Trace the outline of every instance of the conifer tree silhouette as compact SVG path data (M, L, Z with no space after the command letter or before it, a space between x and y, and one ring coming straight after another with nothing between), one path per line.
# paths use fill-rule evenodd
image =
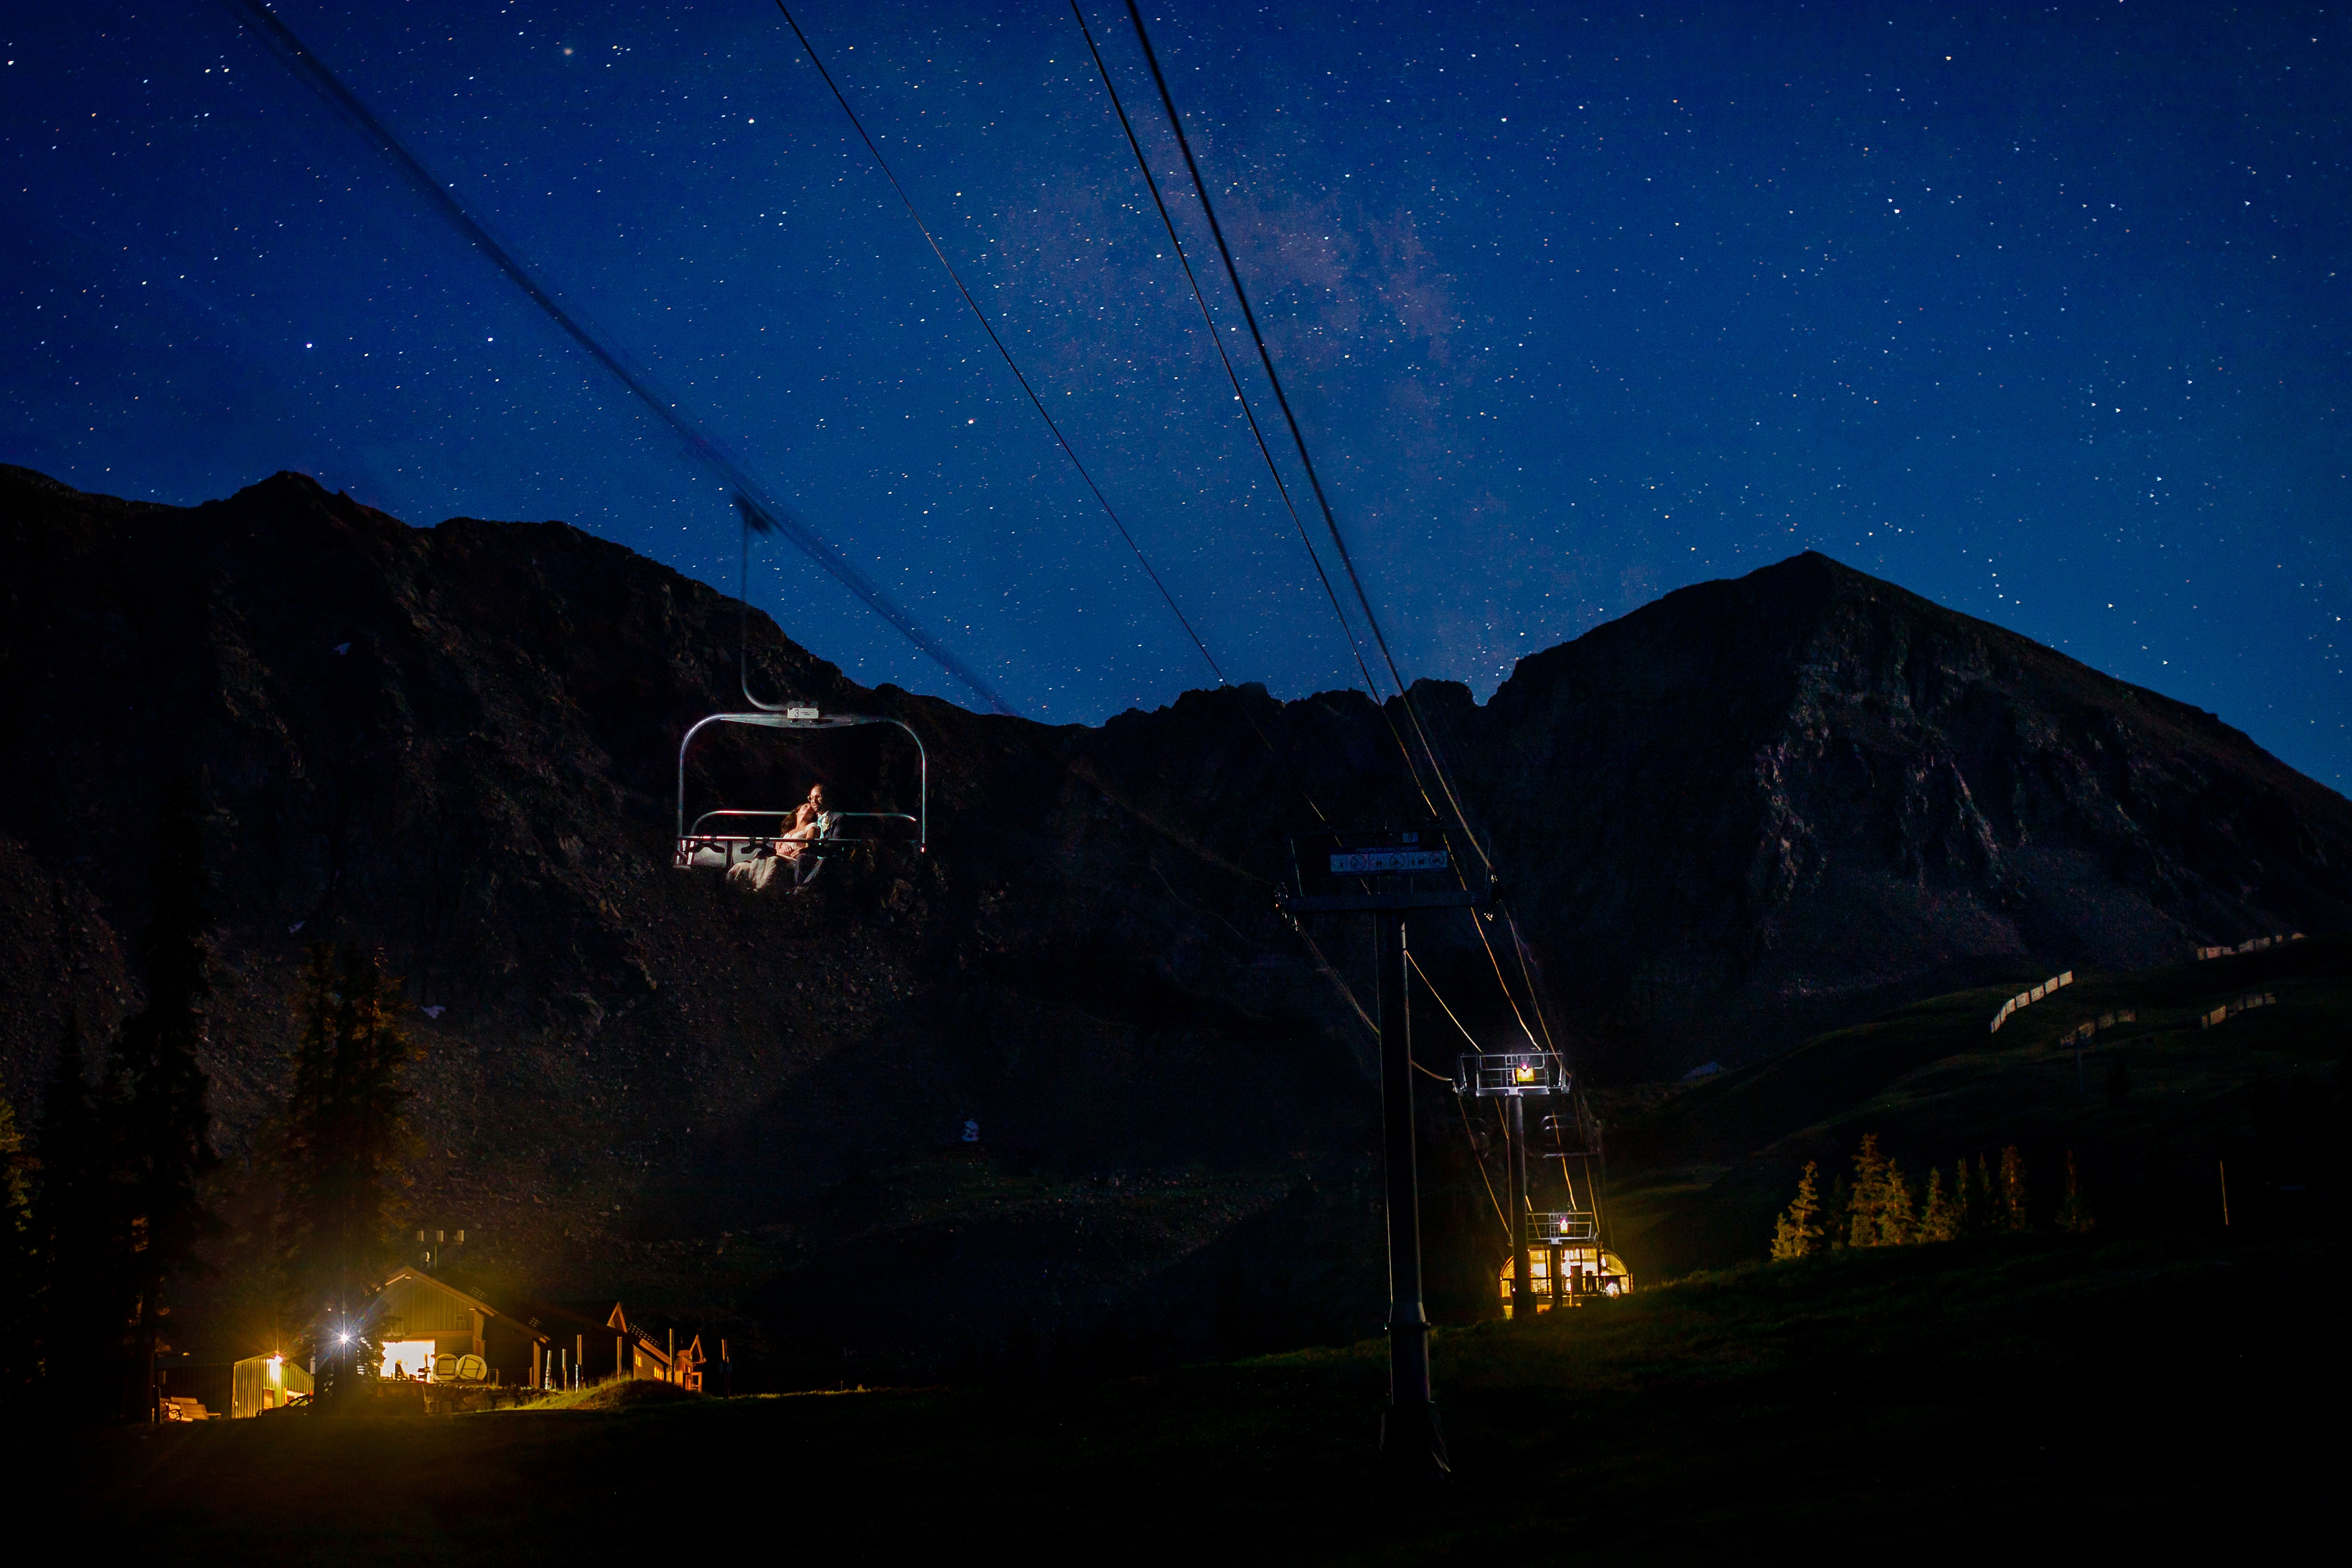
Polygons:
M31 1161L12 1105L0 1099L0 1400L5 1400L32 1376L33 1312L37 1274L30 1211Z
M2081 1186L2074 1151L2066 1151L2064 1182L2062 1197L2055 1218L2058 1228L2070 1234L2082 1235L2089 1233L2094 1225L2094 1218Z
M1958 1163L1957 1190L1960 1218L1960 1234L1965 1237L1985 1233L2000 1228L2000 1207L1995 1188L1992 1161L1981 1150L1972 1166L1964 1158Z
M1848 1245L1858 1248L1902 1245L1912 1239L1913 1207L1910 1190L1897 1163L1880 1150L1875 1134L1865 1134L1853 1158L1853 1175L1847 1239Z
M288 1190L280 1213L279 1244L292 1320L315 1324L322 1401L348 1397L374 1375L381 1359L373 1316L365 1310L365 1292L398 1251L395 1233L404 1146L403 1069L415 1053L399 1017L398 985L384 975L378 957L352 943L338 958L328 946L313 946L302 971L295 1006L300 1028L295 1052L293 1089L281 1145Z
M206 1080L199 1060L209 1036L209 916L201 800L193 782L180 780L166 790L150 868L154 906L142 943L147 972L146 1004L122 1025L110 1066L117 1144L128 1207L131 1249L128 1270L136 1310L138 1414L143 1416L153 1397L152 1365L168 1306L164 1295L173 1280L201 1266L197 1246L217 1225L200 1196L199 1183L219 1162L211 1142Z
M1924 1243L1950 1241L1958 1238L1960 1232L1958 1205L1945 1187L1941 1169L1931 1166L1927 1176L1925 1197L1915 1234L1916 1240ZM1965 1161L1960 1167L1964 1175Z
M1817 1162L1808 1161L1801 1174L1796 1197L1776 1223L1770 1255L1774 1261L1790 1260L1820 1250L1824 1233L1817 1221L1820 1210Z
M31 1240L37 1274L32 1320L37 1375L47 1381L53 1414L81 1420L109 1417L126 1362L132 1308L126 1204L116 1177L111 1141L114 1123L89 1080L80 1019L68 1009L58 1054L45 1089L34 1145L40 1167L31 1214ZM68 1383L81 1384L81 1393L68 1393Z
M2002 1149L1999 1170L1997 1222L2000 1229L2013 1232L2023 1231L2029 1227L2025 1164L2021 1151L2013 1145Z
M1917 1239L1915 1198L1909 1183L1896 1160L1888 1155L1882 1169L1879 1211L1880 1246L1900 1246L1911 1244Z

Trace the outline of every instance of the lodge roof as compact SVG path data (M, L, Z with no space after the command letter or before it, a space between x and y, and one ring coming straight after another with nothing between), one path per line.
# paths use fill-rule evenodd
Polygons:
M414 1267L404 1267L386 1279L379 1291L379 1298L403 1281L412 1281L418 1287L439 1292L454 1299L464 1307L482 1312L486 1318L502 1318L520 1332L539 1341L551 1343L550 1334L531 1325L529 1322L499 1310L447 1282Z
M592 1301L551 1302L518 1297L510 1304L511 1314L550 1333L628 1333L629 1324L619 1302L604 1299Z

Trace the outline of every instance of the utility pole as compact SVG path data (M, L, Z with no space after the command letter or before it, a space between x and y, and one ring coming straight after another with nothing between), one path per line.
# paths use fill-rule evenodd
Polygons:
M1391 1476L1418 1479L1451 1475L1433 1394L1419 1230L1412 1047L1406 984L1407 915L1414 909L1481 907L1492 893L1466 888L1442 829L1433 828L1366 832L1320 831L1292 836L1295 889L1281 894L1277 905L1288 915L1364 911L1373 916L1391 1301L1387 1324L1391 1352L1391 1397L1381 1426L1381 1469Z
M1512 1321L1524 1323L1533 1321L1536 1311L1530 1271L1530 1250L1527 1240L1529 1209L1524 1101L1519 1095L1507 1096L1509 1150L1508 1215L1513 1261Z
M1389 1263L1391 1301L1387 1324L1391 1354L1391 1402L1382 1420L1381 1468L1395 1473L1450 1473L1433 1403L1428 1348L1429 1323L1423 1301L1417 1196L1417 1166L1409 1004L1405 990L1407 942L1406 920L1402 910L1375 913Z

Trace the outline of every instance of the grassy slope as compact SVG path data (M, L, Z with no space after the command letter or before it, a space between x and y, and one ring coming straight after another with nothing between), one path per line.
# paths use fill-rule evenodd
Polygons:
M1612 1134L1615 1235L1639 1277L1665 1274L1759 1256L1807 1159L1841 1171L1862 1134L1874 1131L1916 1179L1926 1167L2017 1143L2024 1150L2040 1207L2053 1203L2065 1152L2075 1152L2095 1210L2140 1224L2165 1224L2167 1208L2218 1222L2217 1156L2244 1166L2232 1189L2242 1219L2270 1200L2263 1187L2300 1178L2295 1158L2322 1158L2298 1120L2340 1102L2340 1066L2352 1030L2352 936L2332 935L2256 954L2120 975L2092 975L2012 1016L1997 1034L1986 1029L2008 990L1955 992L1814 1039L1782 1056L1682 1092ZM2121 1008L2137 1010L2137 1021L2096 1033L2080 1055L2054 1042L2078 1023ZM2199 1015L2251 989L2273 993L2279 1004L2201 1030ZM2118 1061L2129 1085L2121 1100L2108 1091Z
M1364 1562L1426 1562L1484 1548L1607 1549L1615 1561L1654 1562L1870 1548L1948 1554L1957 1542L2075 1537L2109 1550L2230 1528L2246 1546L2324 1503L2327 1445L2307 1442L2298 1417L2333 1407L2340 1249L2323 1240L2084 1243L2026 1239L1868 1253L1706 1277L1576 1314L1440 1333L1436 1366L1459 1479L1444 1489L1384 1486L1370 1472L1374 1417L1385 1379L1379 1343L1092 1386L1014 1392L982 1388L713 1400L602 1413L572 1410L370 1422L291 1415L255 1422L97 1433L52 1448L75 1479L55 1491L92 1547L167 1546L177 1562L654 1561L735 1541L826 1558L1022 1544L1042 1560L1193 1557L1207 1551Z

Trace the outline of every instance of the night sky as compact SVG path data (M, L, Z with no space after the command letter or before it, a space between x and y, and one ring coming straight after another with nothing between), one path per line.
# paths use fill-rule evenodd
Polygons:
M1633 5L1161 5L1145 12L1318 461L1405 671L1493 687L1514 662L1678 587L1814 549L2221 715L2322 781L2352 789L2346 313L2352 69L2334 8L2074 3L2000 9L1765 4L1666 8ZM1087 722L1213 680L1045 432L769 2L355 6L284 0L277 13L473 210L803 517L1032 717ZM0 105L0 455L92 490L190 504L294 467L402 517L562 517L733 591L738 531L727 492L220 5L132 5L10 6ZM1255 453L1064 0L934 5L802 0L794 13L1227 674L1291 696L1349 683L1347 649ZM863 680L973 697L788 546L766 546L752 590L793 636ZM1087 8L1172 200L1188 189L1123 11ZM1207 279L1214 262L1189 194L1177 215Z

